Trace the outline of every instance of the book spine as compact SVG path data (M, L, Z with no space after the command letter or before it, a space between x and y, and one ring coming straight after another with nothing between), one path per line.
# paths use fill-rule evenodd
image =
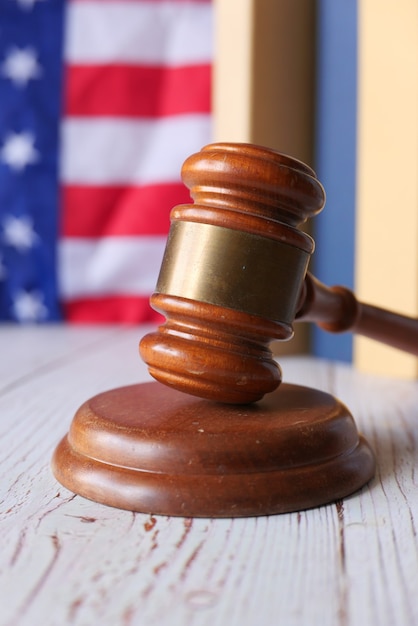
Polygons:
M341 284L353 288L354 284L356 159L357 89L357 1L319 0L317 12L317 81L315 166L318 176L325 188L327 197L325 209L315 220L313 235L316 242L316 249L313 259L313 270L321 281L329 285ZM351 362L352 357L352 336L348 334L339 335L329 334L317 328L312 328L312 352L319 357Z
M313 159L315 65L315 3L309 0L215 0L215 56L213 86L214 141L247 142L265 146L290 155L312 165ZM295 325L295 338L290 342L278 345L277 350L282 354L309 351L308 327L304 324Z

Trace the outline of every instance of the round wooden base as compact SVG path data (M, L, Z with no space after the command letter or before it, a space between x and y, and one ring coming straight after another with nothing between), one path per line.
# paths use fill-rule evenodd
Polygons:
M353 419L347 408L331 395L305 387L285 384L255 404L237 406L214 403L185 394L155 382L114 389L97 395L81 406L74 418L69 432L56 449L52 463L53 471L58 481L75 493L98 502L124 509L155 514L200 517L235 517L284 513L318 506L349 495L364 485L373 476L375 468L374 456L367 442L359 435Z

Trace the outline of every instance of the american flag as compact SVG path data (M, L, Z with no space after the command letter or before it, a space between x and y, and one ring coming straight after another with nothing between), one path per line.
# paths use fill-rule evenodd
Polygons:
M36 322L53 321L138 323L156 318L148 302L155 285L169 227L169 212L174 205L189 202L189 193L179 180L182 161L211 140L210 96L212 52L212 8L210 0L0 0L0 321Z

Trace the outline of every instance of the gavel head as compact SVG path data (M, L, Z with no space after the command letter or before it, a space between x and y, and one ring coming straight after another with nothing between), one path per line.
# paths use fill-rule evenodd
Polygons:
M241 404L254 402L275 389L281 382L281 373L268 345L273 339L290 340L299 296L314 243L299 227L309 218L321 210L325 201L324 190L311 169L299 161L272 150L246 144L217 143L208 145L184 162L181 177L189 189L194 204L176 206L171 213L171 227L155 293L151 296L151 305L166 316L166 322L155 332L147 335L140 341L140 352L152 376L163 383L191 394L221 402Z

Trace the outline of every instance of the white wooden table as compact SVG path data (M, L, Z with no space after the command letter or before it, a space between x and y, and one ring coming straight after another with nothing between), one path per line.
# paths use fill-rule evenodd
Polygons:
M104 389L149 379L146 368L137 355L138 338L148 329L115 327L67 328L59 326L19 328L7 325L0 327L0 626L130 626L293 626L389 626L418 624L418 383L364 376L348 367L304 358L283 358L284 380L314 386L333 393L350 407L360 428L376 451L378 466L376 477L363 491L338 503L305 512L269 517L218 520L154 517L109 508L77 497L57 484L48 467L56 442L66 433L75 409L87 398Z

